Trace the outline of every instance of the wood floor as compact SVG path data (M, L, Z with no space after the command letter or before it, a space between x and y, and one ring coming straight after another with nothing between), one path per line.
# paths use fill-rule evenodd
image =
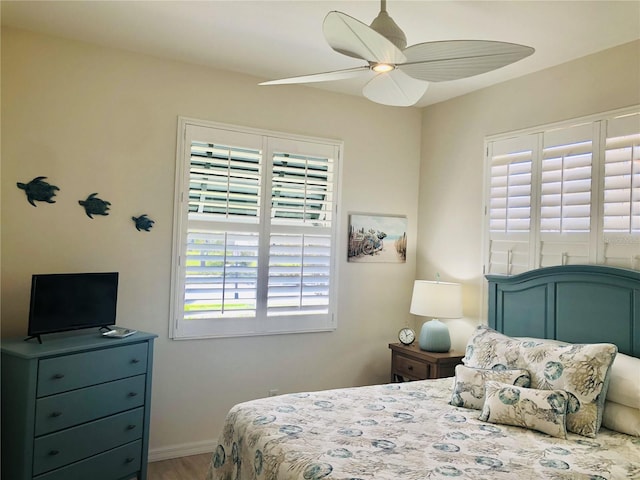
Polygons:
M147 480L204 480L206 475L211 457L211 453L196 455L149 463L148 470Z

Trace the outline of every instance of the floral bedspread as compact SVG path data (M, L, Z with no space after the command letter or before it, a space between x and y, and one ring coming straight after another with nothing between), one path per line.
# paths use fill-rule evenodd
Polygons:
M453 378L282 395L238 404L229 411L206 480L308 480L329 479L352 480L416 480L450 478L484 480L523 480L640 479L640 439L601 428L595 440L570 433L566 440L522 428L483 422L477 419L481 411L449 406Z

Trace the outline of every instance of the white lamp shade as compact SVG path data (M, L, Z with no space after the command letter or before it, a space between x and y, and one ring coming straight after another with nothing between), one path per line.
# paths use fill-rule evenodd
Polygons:
M461 318L463 314L462 309L462 288L461 284L453 283L416 280L414 285L410 309L410 313L417 315L438 318Z

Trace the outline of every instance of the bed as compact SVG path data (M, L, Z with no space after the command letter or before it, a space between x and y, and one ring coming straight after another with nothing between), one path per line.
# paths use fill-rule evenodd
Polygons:
M212 457L207 480L314 480L318 479L365 480L407 480L452 478L482 480L640 479L640 272L601 266L566 266L545 268L510 277L487 276L489 288L489 326L479 326L468 342L463 365L456 366L456 377L441 379L289 394L241 403L230 409Z

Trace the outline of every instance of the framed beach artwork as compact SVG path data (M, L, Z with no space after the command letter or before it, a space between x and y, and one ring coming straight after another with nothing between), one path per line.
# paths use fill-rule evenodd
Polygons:
M362 263L406 263L407 227L407 216L393 215L363 214L349 214L348 249L347 261Z

